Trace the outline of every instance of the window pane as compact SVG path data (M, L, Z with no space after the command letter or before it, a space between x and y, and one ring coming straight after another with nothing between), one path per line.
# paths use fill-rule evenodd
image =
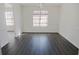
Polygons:
M48 15L41 15L40 26L42 27L46 27L47 25L48 20L46 19L48 19Z
M46 27L48 25L46 24L40 24L41 27Z
M41 19L44 19L42 18L47 19L48 17L48 15L41 15Z
M13 18L13 12L5 12L5 17L8 18Z
M6 18L13 18L13 15L5 15Z
M38 25L40 24L35 24L34 22L33 26L36 27L40 26Z
M40 14L40 11L34 11L33 14Z
M13 15L13 12L9 11L11 12L5 12L5 15Z
M14 21L13 17L11 20L11 18L7 18L6 21L10 22L14 22Z
M43 19L41 21L40 19L40 24L43 23L47 23L47 20Z
M14 22L10 22L6 21L6 25L14 25Z
M33 20L33 23L38 24L39 24L39 20Z
M33 15L33 26L36 26L34 27L39 26L39 21L40 23L39 18L40 20L40 15Z
M15 23L12 21L5 21L8 23Z
M48 11L41 11L41 14L48 14Z
M34 15L33 17L33 21L39 21L40 17L39 15Z
M7 22L6 25L11 26L15 24L12 22Z

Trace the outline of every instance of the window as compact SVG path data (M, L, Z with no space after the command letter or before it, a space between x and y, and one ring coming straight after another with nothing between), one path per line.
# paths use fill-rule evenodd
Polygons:
M5 4L5 13L6 25L9 26L13 26L14 24L14 18L13 14L12 5L8 4Z
M40 11L33 11L33 26L36 27L47 27L48 23L48 11L42 11L44 10Z
M9 11L7 11L5 12L6 24L8 26L13 26L14 25L14 21L13 12Z

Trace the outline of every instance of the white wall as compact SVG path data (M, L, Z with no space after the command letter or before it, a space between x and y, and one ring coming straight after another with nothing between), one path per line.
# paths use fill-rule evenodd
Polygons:
M67 39L77 47L79 48L79 4L65 4L62 6L61 13L61 17L60 24L60 28L59 33Z
M4 15L5 9L4 4L0 4L0 55L1 53L1 48L7 44L8 42L13 41L13 36L14 38L13 34L14 36L13 32L11 35L11 33L7 32L6 20ZM14 31L15 29L15 36L18 36L21 32L21 12L20 5L16 4L13 4L13 9L15 20L15 26L16 24ZM11 36L12 35L12 38Z
M31 6L33 5L28 6L30 5L25 6L27 5L23 6L22 7L22 18L23 16L22 21L23 21L22 25L23 23L22 28L22 32L58 32L59 28L59 17L60 13L59 15L60 6L55 5L53 6L46 6L41 9L43 10L47 10L48 12L48 26L43 28L44 27L33 27L33 24L32 19L33 21L32 16L33 10L40 10L39 5L34 6L36 5Z
M22 31L21 30L22 25L21 27L22 22L22 18L21 20L22 15L21 12L21 8L20 4L13 4L13 7L14 11L13 9L15 21L15 36L16 36L20 35Z
M4 4L0 4L0 46L2 47L8 43L8 37L6 28L6 24L4 16Z

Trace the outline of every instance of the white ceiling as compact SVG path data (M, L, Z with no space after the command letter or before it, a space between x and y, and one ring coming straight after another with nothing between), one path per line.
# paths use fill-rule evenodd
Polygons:
M63 4L61 3L21 3L22 6L40 6L40 4L43 6L61 6Z

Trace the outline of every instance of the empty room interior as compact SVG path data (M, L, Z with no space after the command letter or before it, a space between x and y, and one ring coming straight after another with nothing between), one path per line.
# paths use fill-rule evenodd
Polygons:
M0 3L0 55L78 55L79 53L79 4L77 3Z

